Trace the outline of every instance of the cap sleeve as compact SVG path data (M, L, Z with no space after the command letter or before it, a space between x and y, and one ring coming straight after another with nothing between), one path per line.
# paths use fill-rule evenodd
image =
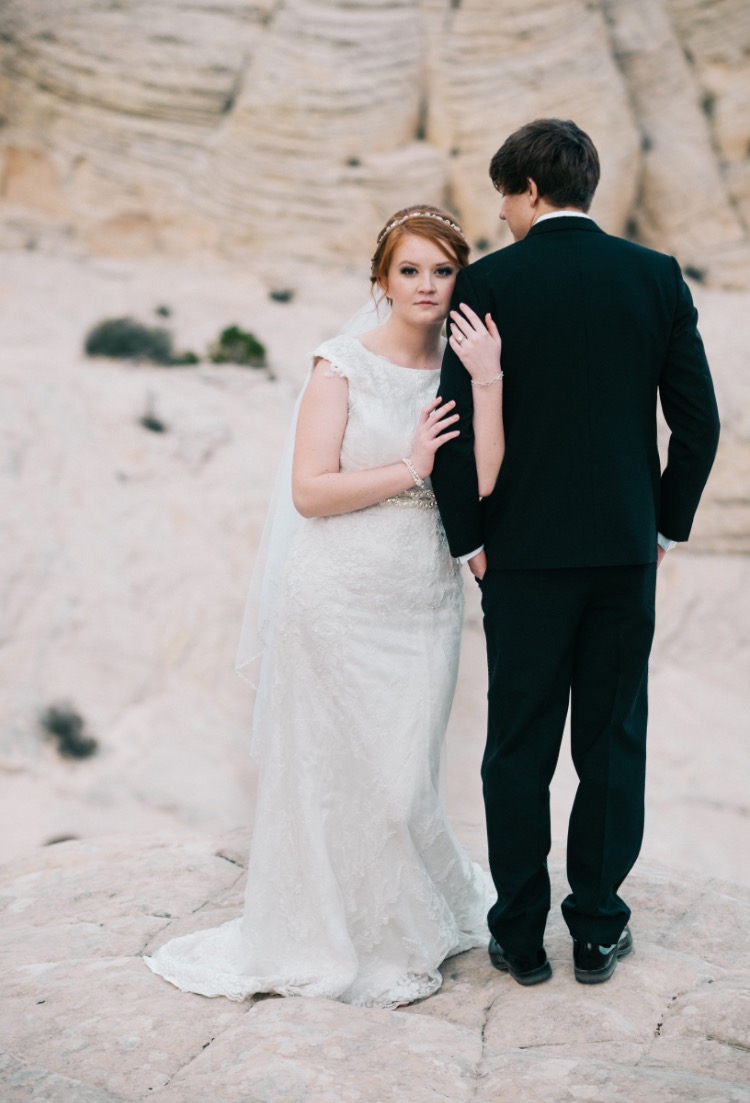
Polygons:
M351 347L351 338L340 335L324 342L315 349L312 355L314 360L321 359L327 360L330 366L326 373L327 377L334 376L351 379L356 358Z

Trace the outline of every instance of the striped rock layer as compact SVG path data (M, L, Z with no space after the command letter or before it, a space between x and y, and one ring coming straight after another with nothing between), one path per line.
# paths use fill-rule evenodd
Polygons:
M505 242L487 172L489 158L511 129L538 115L572 117L591 133L601 152L604 172L594 212L604 227L673 253L709 282L739 289L750 285L750 7L741 0L476 0L159 0L3 0L0 20L0 245L72 242L81 250L126 255L207 251L224 255L358 261L369 254L376 231L394 209L415 201L446 203L463 219L473 244L486 249Z

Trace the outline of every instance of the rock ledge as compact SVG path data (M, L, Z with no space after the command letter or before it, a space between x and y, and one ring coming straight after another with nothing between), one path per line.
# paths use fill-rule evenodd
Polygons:
M262 998L241 1005L180 993L148 971L139 958L176 934L221 922L241 909L247 831L210 840L184 837L113 837L57 844L4 867L0 884L0 916L4 962L2 995L5 1051L0 1058L3 1103L113 1103L156 1099L161 1103L275 1103L282 1100L371 1103L487 1101L637 1103L743 1103L750 1100L750 1020L749 1007L750 951L741 933L750 927L750 890L696 876L677 875L655 866L640 865L627 884L637 948L606 985L587 990L572 979L569 939L560 918L553 913L547 943L555 972L551 983L527 991L490 968L484 951L471 951L445 963L443 990L424 1002L396 1012L352 1008L329 1001ZM565 892L560 855L551 865L555 900Z

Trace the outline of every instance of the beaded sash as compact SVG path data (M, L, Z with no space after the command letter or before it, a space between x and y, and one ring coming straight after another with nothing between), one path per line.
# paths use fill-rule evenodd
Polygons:
M394 505L402 507L406 507L426 509L431 509L436 507L436 501L434 493L429 487L424 487L420 488L415 486L402 492L395 496L386 499L377 504L382 506L389 505Z

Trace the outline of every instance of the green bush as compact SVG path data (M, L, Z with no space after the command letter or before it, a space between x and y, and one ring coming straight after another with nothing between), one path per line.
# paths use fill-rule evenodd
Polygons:
M144 428L155 433L164 433L168 431L168 427L157 415L152 412L148 411L139 418L139 424Z
M104 320L93 328L86 337L84 348L87 355L139 361L150 361L160 364L170 364L172 360L172 337L169 331L161 327L152 327L146 326L128 317Z
M188 350L172 356L170 362L173 366L191 366L199 364L200 360L199 356L192 351Z
M251 332L244 331L235 324L224 329L220 334L218 340L209 347L209 358L214 363L232 363L261 368L266 366L266 348Z
M61 756L71 758L84 758L92 755L99 749L96 739L84 733L84 719L66 702L49 706L40 716L40 723L48 736L56 738L58 743L57 750Z

